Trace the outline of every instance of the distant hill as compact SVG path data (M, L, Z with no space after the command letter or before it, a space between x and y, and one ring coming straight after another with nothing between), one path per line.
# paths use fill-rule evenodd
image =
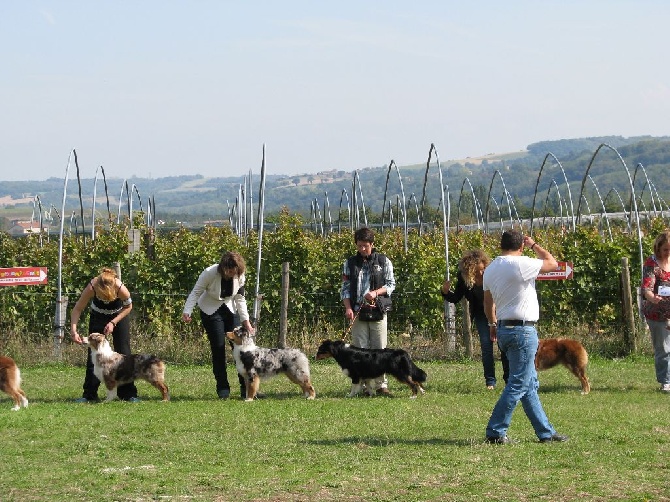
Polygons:
M518 152L496 153L463 159L439 160L444 184L448 189L452 206L456 206L462 192L464 200L473 190L480 201L485 200L493 179L492 197L499 204L505 204L503 184L519 208L531 206L540 168L544 161L545 165L535 205L543 204L548 197L558 206L560 198L567 204L565 181L554 157L559 160L570 185L574 205L577 205L582 181L596 149L604 143L616 148L632 174L639 163L644 167L650 184L640 172L635 182L636 192L648 202L651 191L670 201L670 177L666 175L670 166L670 137L630 137L611 136L537 142ZM265 184L265 213L271 216L285 206L293 213L302 213L307 219L315 208L322 218L328 209L335 218L339 207L347 208L356 199L360 205L361 198L370 212L381 214L388 179L386 210L390 207L396 212L402 198L401 179L408 211L420 203L423 196L427 159L416 164L398 167L390 172L387 165L369 167L353 172L334 170L302 175L268 175ZM252 173L251 183L242 176L208 178L198 175L188 175L159 178L133 178L127 181L133 200L133 210L147 210L150 198L155 204L156 219L197 223L209 220L226 220L240 193L256 205L259 200L260 173ZM38 195L43 211L61 211L63 180L58 177L43 181L3 181L0 185L0 216L9 219L30 216ZM611 202L609 195L614 189L621 194L629 193L628 178L616 154L605 147L598 153L589 172L592 180L586 185L585 197L590 204L599 208L593 184L597 186L601 196ZM436 209L440 200L439 175L434 157L429 167L426 188L426 204ZM127 191L118 205L123 179L107 179L111 214L127 213ZM69 181L66 213L80 214L79 189L76 179ZM81 190L85 217L89 215L93 196L93 179L83 179ZM99 211L106 212L106 199L103 183L99 179L97 187L97 205ZM355 195L353 189L355 177L357 185Z

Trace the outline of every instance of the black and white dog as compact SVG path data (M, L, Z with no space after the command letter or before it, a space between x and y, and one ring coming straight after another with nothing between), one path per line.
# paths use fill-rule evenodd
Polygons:
M412 391L411 398L416 398L418 392L424 393L425 391L422 385L427 379L426 373L415 365L408 353L401 349L367 349L354 347L342 341L324 340L317 350L316 359L334 358L346 376L352 379L352 386L349 397L355 397L362 389L365 382L368 394L374 393L374 379L381 376L385 373L392 375L399 381L409 386Z
M165 363L155 356L142 354L124 355L113 351L104 334L92 333L88 337L84 337L84 341L89 345L91 349L95 375L107 389L106 401L113 401L117 396L117 386L132 382L138 379L143 379L155 387L161 392L163 401L169 401L168 388L164 381L165 369Z
M238 373L244 377L246 385L246 401L253 401L258 391L261 379L267 378L284 373L290 381L300 386L306 399L315 399L315 390L311 383L309 362L307 356L298 349L286 348L260 348L256 346L253 337L242 327L238 327L232 332L227 332L227 337L233 344L233 355Z

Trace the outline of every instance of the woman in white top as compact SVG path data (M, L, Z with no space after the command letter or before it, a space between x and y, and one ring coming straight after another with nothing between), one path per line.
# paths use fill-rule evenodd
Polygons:
M247 331L253 334L255 330L250 322L244 291L246 266L243 258L238 252L225 252L222 256L220 262L207 268L201 273L184 306L182 320L187 323L191 321L191 314L196 304L198 305L202 322L211 346L213 372L216 382L217 395L222 399L228 398L230 393L230 387L227 376L226 367L226 333L234 329L234 314L238 315L240 321ZM242 398L246 397L244 379L238 375Z

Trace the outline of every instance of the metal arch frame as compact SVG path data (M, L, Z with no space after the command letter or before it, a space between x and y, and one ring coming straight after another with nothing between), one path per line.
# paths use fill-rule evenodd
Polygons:
M249 184L248 182L249 205L249 217L247 223L247 228L249 229L253 228L254 215L253 214L253 189L252 191L253 185L252 171L250 168L248 175Z
M459 228L460 224L461 201L463 196L463 190L466 182L468 183L473 201L473 211L474 211L477 224L477 229L480 230L481 228L480 223L481 211L481 207L478 200L475 195L473 186L467 176L463 181L460 191L459 195L457 211L457 216L456 227Z
M650 179L650 185L656 195L657 201L658 199L661 215L662 218L663 216L663 211L664 213L663 205L664 203L666 208L665 211L670 211L670 207L660 195L657 190L654 183Z
M396 171L402 196L403 215L404 249L406 254L408 251L408 228L406 210L405 211L406 201L404 187L399 168L393 158L389 164L387 171L382 209L381 231L384 231L384 215L385 213L384 208L386 207L387 195L391 170L394 166Z
M347 205L348 219L349 225L351 230L353 231L352 219L351 204L349 198L348 193L344 187L341 192L341 193L338 211L338 233L342 232L341 231L341 221L342 205L343 197L346 196Z
M321 212L318 200L315 196L312 202L313 222L314 220L316 234L317 233L322 236L324 235L324 231L323 224L321 216Z
M636 178L639 169L641 169L644 175L646 181L646 185L652 186L648 176L645 168L642 163L638 163L635 168L632 178L632 182L634 185ZM656 206L653 193L650 189L650 197L652 205L655 215L657 214ZM643 185L642 192L640 195L639 200L642 200L642 195L644 191L644 187ZM629 206L632 207L632 200L629 200ZM633 195L631 192L631 199Z
M352 203L355 209L356 228L360 228L360 217L358 201L358 197L356 194L356 187L358 187L358 194L360 197L360 203L362 207L364 226L367 227L368 223L362 188L359 171L357 169L354 173L352 184Z
M420 214L420 220L423 221L423 215L426 199L426 188L428 180L428 176L433 152L435 152L436 166L438 170L440 186L440 193L442 209L444 242L445 248L446 280L450 280L449 263L448 225L447 223L446 206L444 198L444 187L442 171L440 165L438 152L433 142L431 143L426 164ZM420 222L419 229L419 236L422 232L422 225Z
M606 143L602 143L595 151L589 163L583 179L582 180L581 190L583 190L587 175L588 175L595 159L600 151L603 147L607 148L614 152L622 165L627 175L631 192L633 205L630 212L634 212L636 220L637 235L640 261L640 272L642 277L644 260L642 245L642 238L640 225L639 212L637 207L637 203L635 195L635 189L630 171L617 149ZM579 222L581 215L581 192L580 195L580 203L578 207L577 217Z
M255 324L259 319L262 296L260 293L260 281L262 257L262 251L264 224L265 191L266 177L266 147L263 143L262 151L262 155L259 192L259 203L257 227L258 241L258 247L256 271L256 280L253 313L253 318Z
M504 227L502 215L500 208L500 206L497 201L493 198L491 198L491 199L495 205L498 213L498 217L500 222L501 232L504 228Z
M589 215L591 218L591 224L592 222L592 215L591 210L589 206L588 202L585 197L584 200L588 213L589 211Z
M537 191L542 173L545 165L549 157L552 157L561 170L567 187L570 206L572 226L572 231L576 231L576 222L573 203L570 186L565 172L561 163L553 153L550 152L546 154L541 166L536 183L531 213L531 217L529 234L532 236L534 217L535 206Z
M512 208L517 219L516 220L517 224L521 227L522 223L521 219L519 216L516 206L514 202L514 198L510 192L509 192L505 186L505 196L507 199L509 207L510 222L513 228ZM501 200L502 202L502 195Z
M54 351L56 355L60 355L60 343L64 335L64 327L67 316L66 310L67 304L67 298L63 299L62 292L62 276L63 254L63 246L64 218L59 216L60 221L59 230L58 254L57 291L54 324ZM60 215L64 215L67 192L67 185L72 158L76 155L76 151L72 149L69 154L64 177L63 193L61 211Z
M613 241L613 237L612 235L611 228L607 211L605 206L604 201L596 184L592 177L591 177L589 173L588 178L591 182L595 190L601 204L602 211L601 214L601 221L604 214L604 216L607 226L608 233L611 241ZM584 199L586 202L586 198L580 194ZM588 212L591 212L590 207Z
M96 170L94 179L93 192L93 198L91 214L92 223L91 238L93 240L95 240L95 211L97 200L97 190L98 172L100 171L102 174L104 185L106 200L107 209L108 215L108 219L110 222L112 218L110 208L108 190L104 168L101 164Z
M618 198L622 208L626 222L627 222L627 228L630 233L632 231L629 218L629 213L626 209L625 205L621 196L619 192L613 186L607 193L603 201L603 208L606 208L605 204L612 193L614 193Z
M81 184L80 170L79 168L77 155L75 150L73 148L72 152L74 153L74 161L75 165L78 184L78 188L80 208L81 222L82 230L82 234L85 243L85 231L84 212L82 195Z
M510 221L512 221L510 197L510 193L507 189L503 176L499 170L495 170L492 176L486 200L487 200L485 212L486 217L485 222L485 233L489 233L489 207L490 203L493 184L495 180L496 176L500 177L503 188L503 193L506 197L510 216Z
M44 229L43 224L43 219L41 199L40 199L39 195L35 195L33 199L33 210L31 215L30 228L32 233L32 228L33 221L35 217L35 209L36 203L39 210L39 244L41 248L43 245L43 233Z
M328 217L328 222L329 228L328 233L332 233L333 231L333 227L332 216L330 208L330 204L329 200L328 193L327 191L324 191L324 222L325 224L326 213Z
M546 212L549 198L551 191L552 186L556 186L556 191L558 195L559 204L561 219L562 221L563 215L563 206L564 202L563 202L557 182L552 178L547 191L543 208L543 224L542 222L543 227L546 227Z
M155 198L153 194L152 196L148 198L147 221L147 227L156 230L155 205Z
M139 201L140 212L144 211L142 203L140 194L136 184L134 182L131 186L129 201L129 209L130 221L131 229L134 228L134 223L132 218L133 208L133 196L132 198L133 193L137 193L138 203Z
M118 209L117 216L117 224L120 224L120 217L123 198L124 190L127 198L127 206L130 211L130 194L128 187L128 182L125 178L122 183L121 192L120 192ZM130 213L129 211L129 218L130 220Z
M420 230L422 223L419 208L417 199L414 193L411 193L410 198L409 196L408 204L411 204L412 200L414 201L415 209L415 211L417 215L417 224Z

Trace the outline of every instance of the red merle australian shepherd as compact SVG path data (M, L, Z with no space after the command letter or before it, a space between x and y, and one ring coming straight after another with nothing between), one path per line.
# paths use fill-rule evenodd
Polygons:
M334 358L346 376L352 379L352 386L349 397L355 396L363 389L363 383L367 382L367 394L374 392L374 384L371 380L379 377L386 373L392 375L399 381L409 386L412 391L411 398L416 398L418 392L425 393L422 385L427 379L426 373L415 365L408 353L401 349L366 349L354 347L342 341L324 340L317 350L316 359Z

